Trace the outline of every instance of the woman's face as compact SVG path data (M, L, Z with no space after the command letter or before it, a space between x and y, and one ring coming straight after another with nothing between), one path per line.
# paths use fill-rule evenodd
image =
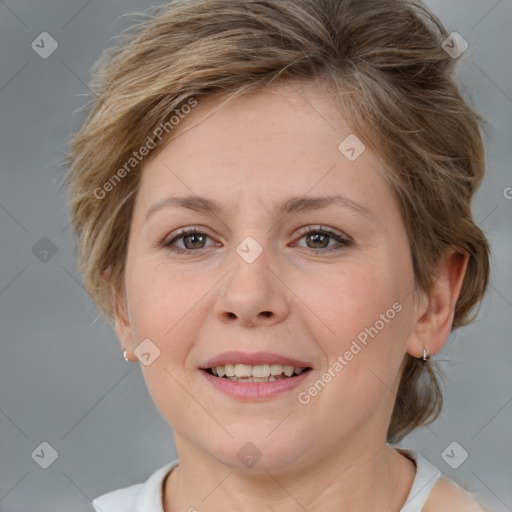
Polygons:
M359 146L341 113L314 85L299 91L284 85L233 100L214 113L217 103L202 99L183 122L195 124L170 143L144 169L133 212L126 264L126 315L119 316L117 328L122 345L140 358L147 386L159 411L174 429L177 449L200 452L231 466L242 467L246 453L260 458L258 468L271 469L329 458L338 452L384 442L401 366L419 311L413 300L414 280L407 236L392 191L382 177L385 171L375 155ZM254 393L245 397L228 395L213 384L223 378L205 375L204 366L210 359L229 351L239 351L249 355L261 352L274 353L273 364L283 356L303 362L312 369L286 381L280 380L261 385L271 394L254 395L257 384L231 383L236 391L250 385ZM189 206L162 205L162 200L190 195ZM213 212L197 207L199 196L216 202L220 210ZM279 215L279 208L295 197L294 207ZM336 195L343 199L323 204L320 199ZM274 393L272 389L285 383L296 385ZM200 232L178 237L183 227Z

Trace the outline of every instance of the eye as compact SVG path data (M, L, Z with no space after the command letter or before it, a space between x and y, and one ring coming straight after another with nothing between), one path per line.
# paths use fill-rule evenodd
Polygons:
M298 233L302 235L300 239L305 238L308 242L313 244L313 247L305 247L314 253L320 252L324 253L343 249L351 245L352 243L347 237L325 228L321 226L314 228L309 227L301 229ZM336 245L329 247L329 239L333 239L338 242L338 247Z
M202 249L205 247L200 245L205 241L206 238L210 238L206 233L202 232L197 229L192 227L193 228L185 228L178 232L174 238L167 242L164 242L162 245L169 248L176 253L179 254L190 252L195 249ZM185 250L182 250L171 247L175 242L182 239L184 240Z
M299 234L303 235L299 239L306 238L307 243L312 243L314 247L306 247L310 252L317 253L324 253L343 249L353 244L351 240L344 236L321 226L313 228L309 227L299 230ZM181 229L170 241L164 241L161 245L167 248L177 254L183 254L206 248L204 244L207 238L211 238L207 234L193 227ZM184 248L179 248L173 247L176 242L183 240ZM335 240L339 245L329 246L330 239Z

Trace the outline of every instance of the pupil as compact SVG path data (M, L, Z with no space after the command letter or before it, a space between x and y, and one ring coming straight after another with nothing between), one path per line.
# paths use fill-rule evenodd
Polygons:
M202 237L202 236L196 233L194 234L190 234L185 237L185 246L187 246L187 248L194 248L195 244L193 241L192 246L193 247L189 247L189 245L186 241L193 237L203 238Z
M318 243L318 238L323 238L325 242L328 236L324 234L320 233L316 233L318 234L310 235L309 234L310 240L313 239L313 243ZM321 245L321 247L325 247L325 243L324 245Z

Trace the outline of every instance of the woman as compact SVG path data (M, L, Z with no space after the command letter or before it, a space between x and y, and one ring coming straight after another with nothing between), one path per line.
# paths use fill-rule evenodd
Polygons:
M395 0L317 0L283 1L181 0L162 6L101 57L93 84L97 97L86 122L73 141L66 180L81 269L88 289L106 318L113 321L126 360L139 362L154 403L173 429L178 459L157 470L146 482L107 493L92 502L102 512L122 510L154 512L235 510L428 512L482 510L474 498L416 452L392 446L415 428L431 423L440 412L442 396L430 356L440 351L452 330L469 322L472 309L483 298L489 275L489 245L472 218L470 202L484 175L484 153L478 122L483 119L465 103L452 77L456 59L444 49L455 45L437 17L418 2Z

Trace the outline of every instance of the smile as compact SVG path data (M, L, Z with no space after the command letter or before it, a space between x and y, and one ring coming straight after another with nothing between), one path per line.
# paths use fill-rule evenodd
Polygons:
M248 365L241 365L242 366L248 366L251 371L251 376L239 377L235 375L231 376L224 375L219 377L218 368L226 370L225 367L216 367L217 375L214 374L212 368L200 369L200 373L214 389L232 398L244 401L259 401L271 399L287 392L298 386L314 374L310 367L302 369L291 367L294 370L290 376L285 374L284 366L279 365L282 369L278 375L270 375L266 377L252 377L253 367ZM231 365L225 365L231 373L230 366L236 367L240 365ZM266 367L275 365L256 365ZM290 373L290 368L287 368L285 372ZM278 368L273 368L276 373ZM245 368L247 374L250 371ZM255 373L258 374L258 368Z
M305 371L310 371L309 367L304 368L294 367L290 365L272 364L251 365L238 363L221 365L205 369L209 374L236 382L244 382L248 383L255 382L271 382L289 378L299 375Z

